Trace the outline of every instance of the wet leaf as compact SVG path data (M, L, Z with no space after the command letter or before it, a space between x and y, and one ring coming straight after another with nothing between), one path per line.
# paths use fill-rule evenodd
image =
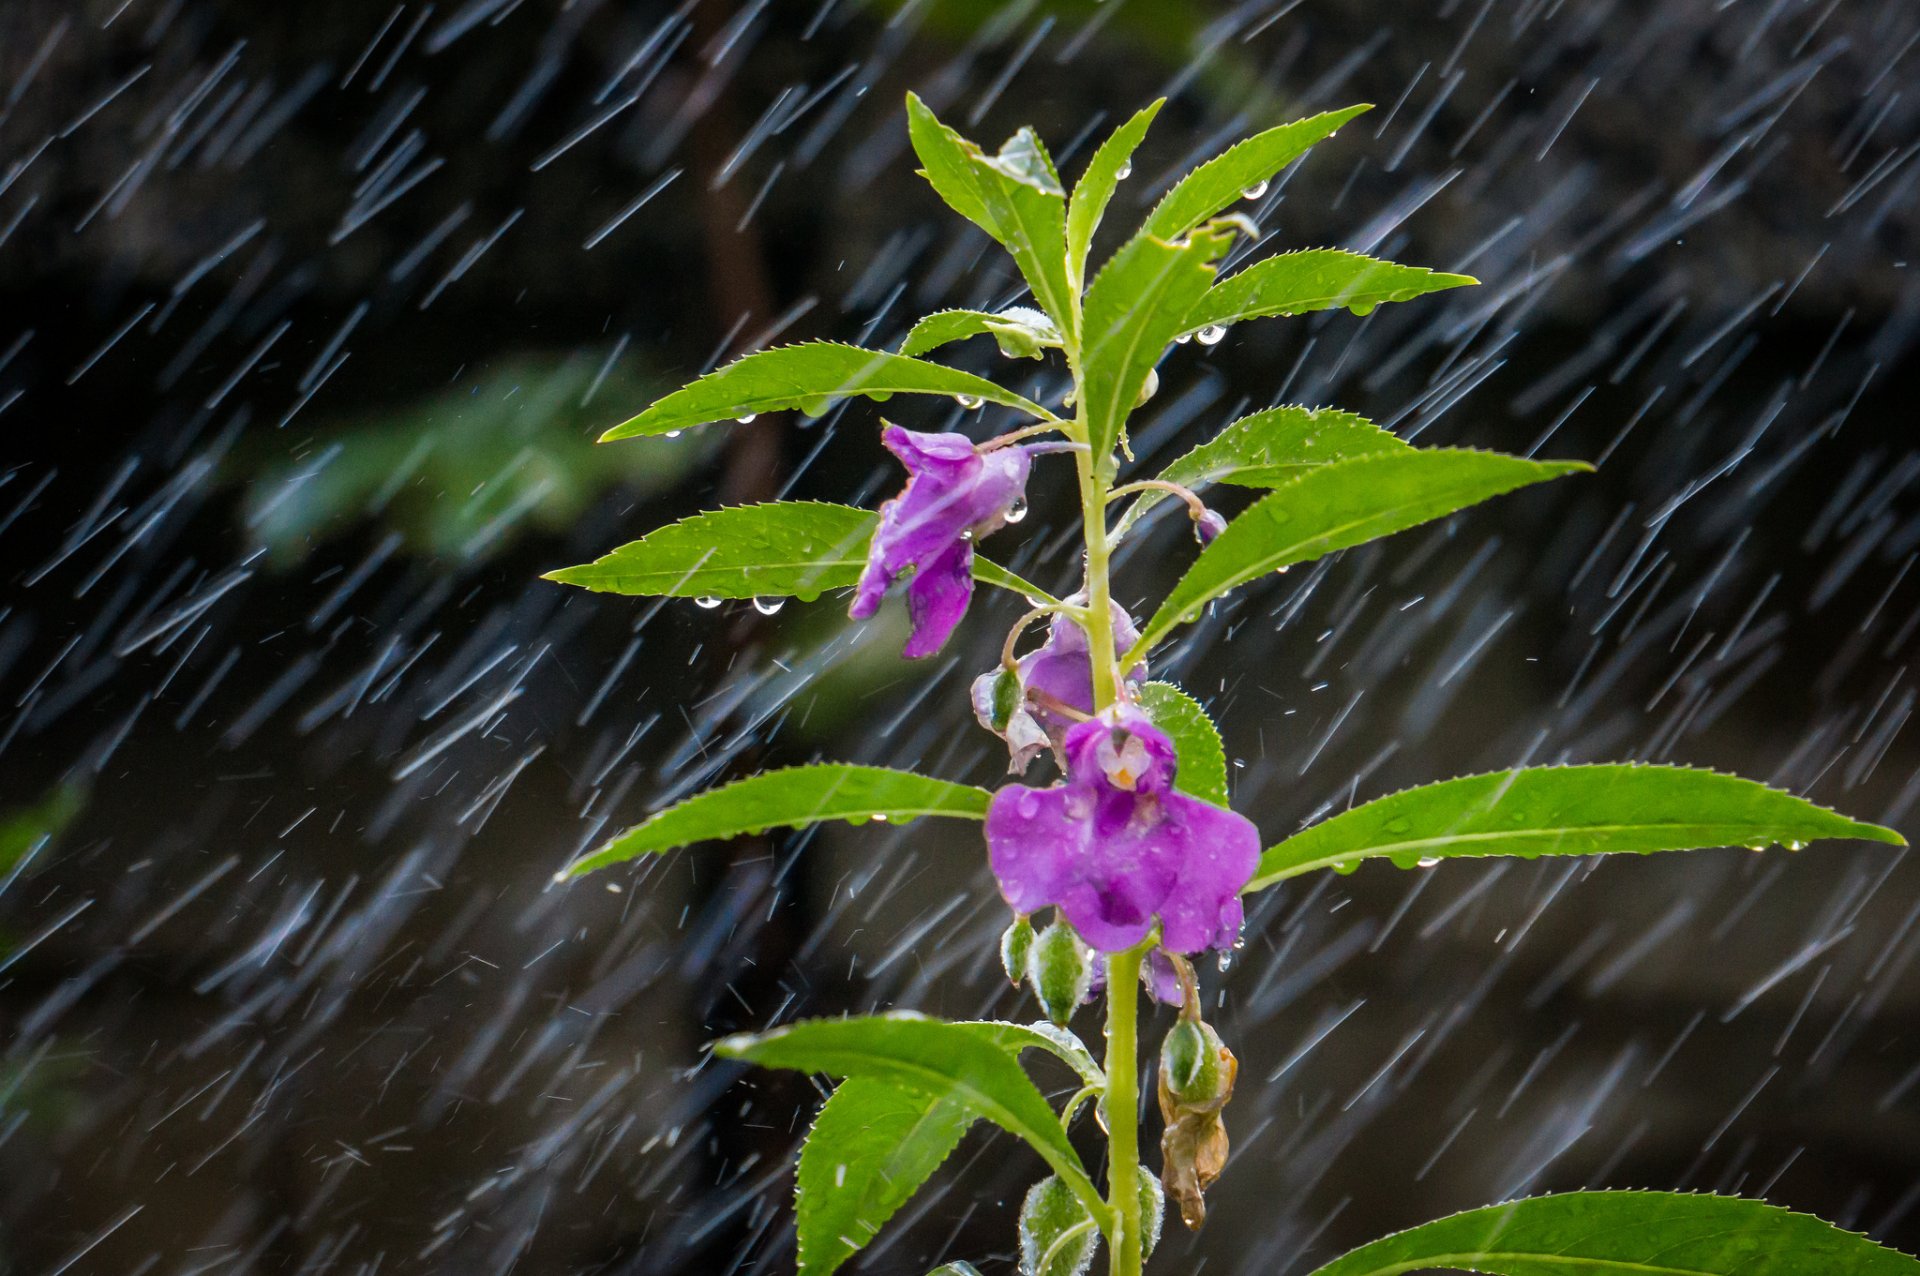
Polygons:
M1362 457L1318 467L1281 487L1242 513L1200 554L1150 620L1133 654L1143 654L1179 625L1196 618L1205 602L1267 573L1416 526L1517 488L1590 468L1578 462L1539 462L1494 453L1430 448Z
M1178 768L1174 787L1181 791L1224 808L1229 803L1226 758L1217 727L1202 705L1175 684L1155 681L1144 684L1136 697L1150 719L1170 737L1176 750Z
M1254 488L1277 488L1315 467L1357 457L1412 450L1395 436L1355 414L1333 409L1314 409L1289 404L1237 419L1215 436L1169 464L1157 478L1195 490L1216 482ZM1150 489L1139 494L1117 525L1123 531L1170 494Z
M955 1103L1026 1141L1091 1209L1100 1199L1048 1103L1004 1047L983 1036L975 1026L948 1023L914 1014L897 1013L879 1016L805 1021L761 1035L740 1034L715 1043L715 1054L769 1066L848 1077L869 1077Z
M869 1077L854 1077L840 1084L822 1108L807 1137L799 1159L796 1186L796 1221L799 1271L804 1276L827 1276L865 1245L941 1165L978 1117L964 1103Z
M1043 313L1026 307L1015 307L998 313L959 309L940 311L919 320L908 333L900 348L902 355L916 356L946 344L979 335L993 335L1003 354L1009 357L1042 358L1046 349L1060 347L1061 335L1052 320Z
M1071 194L1067 210L1066 239L1070 278L1084 279L1085 265L1092 240L1123 174L1130 171L1131 158L1165 101L1163 97L1150 104L1117 129L1098 148Z
M1508 1276L1920 1276L1920 1261L1810 1216L1749 1199L1661 1192L1595 1191L1543 1196L1467 1211L1365 1245L1319 1268L1312 1276L1392 1276L1434 1269Z
M977 399L1023 410L1043 420L1052 416L1038 405L987 380L962 371L895 354L831 342L812 342L760 351L737 360L660 399L642 413L603 433L601 442L637 437L667 435L701 424L796 408L815 416L823 414L835 401L857 395L882 400L896 393L917 393Z
M902 821L929 815L983 820L992 795L986 790L904 771L850 764L817 764L770 771L706 791L662 811L568 866L559 877L572 878L605 866L707 840L729 838L777 827L798 827L835 819L861 823L871 819Z
M1242 141L1192 170L1164 195L1141 228L1141 234L1173 239L1241 200L1244 192L1271 180L1280 170L1318 142L1329 137L1344 124L1372 107L1364 104L1325 113L1268 130Z
M1097 462L1111 472L1113 447L1120 441L1124 423L1167 345L1184 330L1184 317L1214 279L1213 262L1231 246L1232 232L1200 232L1177 243L1140 235L1124 245L1102 269L1087 291L1082 332L1082 389L1089 442Z
M820 502L779 502L711 510L659 529L588 564L549 572L543 578L595 591L629 595L742 599L790 595L811 602L825 590L854 587L863 568L878 515L871 511ZM1048 598L1044 591L975 553L973 571L974 579L1031 597Z
M1265 851L1248 891L1316 869L1355 865L1363 859L1388 858L1405 869L1448 858L1657 852L1735 845L1761 849L1778 842L1793 848L1822 838L1856 838L1904 846L1904 839L1894 830L1853 820L1788 793L1736 776L1674 766L1603 764L1518 769L1455 779L1401 791L1334 816Z
M1187 315L1186 332L1266 316L1295 315L1340 306L1365 314L1381 303L1406 301L1428 293L1479 283L1473 277L1406 266L1340 250L1321 249L1292 252L1265 258L1214 284Z
M0 816L0 885L27 856L37 855L46 844L61 833L78 814L84 803L84 791L76 784L66 784L58 787L38 802L23 808L15 808Z
M1065 200L1055 170L1036 134L1023 128L992 157L940 121L916 94L907 94L910 140L924 167L922 172L941 198L999 242L1014 257L1036 300L1063 331L1071 324L1073 311L1064 258Z

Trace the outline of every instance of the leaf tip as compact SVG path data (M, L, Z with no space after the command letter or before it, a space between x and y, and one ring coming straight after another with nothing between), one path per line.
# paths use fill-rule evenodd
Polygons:
M1904 848L1909 845L1908 840L1898 831L1892 828L1862 821L1852 821L1852 835L1861 839Z

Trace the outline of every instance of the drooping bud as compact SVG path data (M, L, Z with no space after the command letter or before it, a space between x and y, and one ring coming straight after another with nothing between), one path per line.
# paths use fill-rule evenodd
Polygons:
M1063 1027L1086 999L1093 980L1093 953L1072 927L1056 920L1039 933L1033 942L1028 961L1028 979L1048 1019Z
M1050 1176L1036 1184L1026 1196L1018 1217L1022 1276L1081 1276L1090 1268L1100 1236L1082 1203L1058 1176Z
M1003 966L1010 980L1017 987L1024 981L1034 938L1034 932L1028 917L1020 914L1003 933L1000 943L1000 954Z
M1196 537L1202 545L1210 544L1227 526L1227 520L1215 510L1207 509L1204 513L1194 519L1194 528Z
M1205 1221L1204 1191L1221 1175L1230 1145L1220 1114L1231 1097L1237 1071L1237 1061L1210 1026L1185 1013L1162 1045L1157 1095L1165 1126L1162 1141L1163 1174L1166 1192L1176 1203L1189 1230L1198 1230Z

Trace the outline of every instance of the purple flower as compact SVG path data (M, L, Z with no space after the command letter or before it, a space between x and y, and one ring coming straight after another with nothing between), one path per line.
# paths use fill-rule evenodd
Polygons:
M1209 544L1226 529L1227 523L1224 517L1214 510L1208 509L1194 520L1196 537L1203 546Z
M1232 945L1244 918L1239 893L1252 876L1260 853L1258 832L1245 817L1174 790L1175 756L1171 740L1134 707L1122 704L1093 720L1076 725L1066 734L1067 781L1045 790L1010 784L996 792L985 823L991 864L1007 902L1022 915L1054 904L1097 951L1117 952L1138 944L1159 919L1162 947L1179 954Z
M1032 460L1025 448L1010 446L983 453L958 433L919 433L888 425L882 440L909 470L909 480L900 495L884 503L850 614L858 620L874 615L887 588L911 567L914 575L906 590L912 631L903 653L908 659L932 655L940 649L964 615L972 592L973 541L1004 526L1022 499Z
M1010 773L1023 774L1034 756L1050 744L1065 767L1063 748L1067 732L1080 718L1060 711L1059 706L1090 716L1094 706L1093 679L1089 638L1084 628L1069 615L1055 615L1046 642L1015 662L1020 697L1006 723L996 728L995 690L1002 671L992 671L977 678L972 687L973 707L981 725L1005 738L1011 753ZM1123 608L1113 602L1111 612L1115 651L1122 654L1138 641L1139 632ZM1147 671L1143 663L1128 673L1129 683L1144 681ZM1073 600L1084 604L1084 596Z

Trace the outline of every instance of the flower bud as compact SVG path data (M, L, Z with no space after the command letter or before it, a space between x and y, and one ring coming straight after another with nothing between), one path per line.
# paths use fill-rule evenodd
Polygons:
M1034 938L1034 933L1028 916L1022 915L1016 917L1003 934L1000 943L1000 954L1003 966L1010 980L1017 987L1023 982L1027 969Z
M1143 1258L1150 1257L1161 1237L1165 1208L1165 1193L1159 1178L1142 1166L1138 1172L1140 1193L1143 1251Z
M1046 1016L1055 1024L1065 1025L1087 996L1093 982L1093 953L1070 925L1056 920L1040 932L1033 942L1028 959L1028 978Z
M1196 537L1202 545L1210 544L1218 535L1226 529L1227 523L1224 517L1212 509L1207 509L1204 513L1194 519Z
M1100 1237L1097 1228L1090 1226L1086 1208L1058 1176L1050 1176L1035 1185L1024 1199L1019 1218L1019 1236L1022 1259L1020 1269L1024 1276L1079 1276L1089 1268Z

